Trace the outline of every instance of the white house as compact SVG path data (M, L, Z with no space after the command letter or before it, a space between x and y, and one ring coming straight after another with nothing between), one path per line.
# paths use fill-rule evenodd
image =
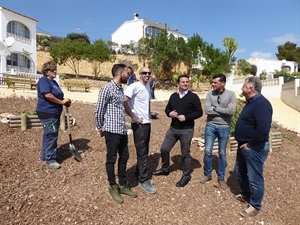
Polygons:
M135 13L134 16L133 20L127 21L126 21L118 28L112 33L112 42L116 42L119 46L123 44L137 43L141 38L148 37L153 37L167 28L167 30L168 34L172 34L175 38L179 38L180 37L187 41L188 37L187 35L182 33L177 30L179 29L172 29L168 27L165 27L168 25L159 23L144 19L139 19L138 17L139 15Z
M36 73L36 25L38 21L34 19L11 10L0 6L0 70L0 74L14 71L19 72Z
M299 71L298 70L298 63L297 63L293 61L279 60L265 59L251 58L247 60L250 64L258 66L257 67L257 76L261 74L263 72L267 72L265 73L269 74L273 73L276 70L280 71L284 69L290 72L290 73Z

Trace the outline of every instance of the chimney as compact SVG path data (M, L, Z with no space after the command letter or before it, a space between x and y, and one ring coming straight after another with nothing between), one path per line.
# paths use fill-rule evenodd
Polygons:
M139 14L135 13L134 14L134 20L138 20L138 18Z

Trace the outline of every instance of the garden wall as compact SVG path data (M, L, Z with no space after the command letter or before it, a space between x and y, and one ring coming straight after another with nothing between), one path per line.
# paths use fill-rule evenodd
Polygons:
M281 96L281 100L287 105L296 110L299 112L300 112L300 84L299 86L300 79L294 79L296 80L286 83L285 82L282 86Z
M114 63L108 62L102 63L101 66L100 76L112 76L111 73L111 69L113 64L121 62L120 61L120 60L124 60L131 61L133 65L136 64L138 69L142 67L142 63L139 62L137 57L136 56L128 55L116 55L116 59ZM52 59L49 53L50 52L41 51L37 51L37 70L41 72L42 65L46 62ZM87 75L94 76L91 63L88 62L84 60L80 61L79 72L82 75ZM58 73L61 74L65 73L68 74L74 74L74 70L73 72L67 65L58 65Z
M137 74L137 70L138 70L143 67L143 63L139 61L137 56L131 55L115 55L117 59L113 62L105 62L101 64L101 67L100 76L108 76L108 77L112 76L111 73L111 69L113 64L118 63L125 60L133 65L134 72ZM41 71L41 68L44 63L52 59L48 51L37 51L37 71ZM79 73L81 75L87 75L94 76L92 68L92 64L87 61L83 60L80 62ZM58 74L64 74L62 73L70 74L74 74L74 71L70 69L67 65L58 65ZM181 73L186 71L186 67L182 64L177 70Z

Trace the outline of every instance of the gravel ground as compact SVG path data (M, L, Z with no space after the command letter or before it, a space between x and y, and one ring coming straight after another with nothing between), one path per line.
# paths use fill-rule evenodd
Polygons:
M94 104L75 101L70 108L71 115L76 118L76 126L72 127L72 134L76 148L80 151L83 159L80 163L74 160L68 149L68 133L61 131L59 137L59 161L62 165L61 170L49 170L39 159L42 136L42 129L38 128L22 131L18 128L9 128L8 124L0 123L0 181L0 224L172 224L269 224L274 225L291 224L298 224L300 219L299 192L300 183L299 164L300 159L299 140L296 133L286 130L275 124L271 130L282 132L282 147L275 149L269 156L265 165L266 192L261 213L255 218L245 219L239 216L239 212L247 206L232 199L232 195L238 193L239 189L233 170L235 154L228 155L228 163L226 175L226 180L230 189L225 191L214 187L217 182L216 173L217 157L214 157L214 172L212 181L205 185L200 185L199 180L203 174L203 155L196 143L192 144L191 150L192 156L192 179L188 185L183 188L178 188L174 185L181 177L180 151L179 144L175 145L171 153L171 174L166 177L152 177L154 184L158 191L156 195L148 195L140 189L134 175L136 160L135 150L133 144L132 135L129 135L129 143L130 157L127 168L130 186L138 193L138 197L134 199L125 197L123 205L119 205L113 202L107 194L108 186L105 169L105 141L96 136L93 117ZM152 111L159 112L158 119L153 120L149 161L149 171L153 170L160 166L160 146L170 122L163 112L167 101L157 101L152 103ZM17 115L23 112L31 112L35 110L36 98L12 97L0 98L0 113L11 113ZM195 132L195 137L200 137L203 133L205 122L205 116L196 121Z

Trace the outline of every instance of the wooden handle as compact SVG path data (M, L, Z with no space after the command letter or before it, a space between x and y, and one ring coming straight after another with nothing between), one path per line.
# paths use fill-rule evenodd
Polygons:
M70 122L70 118L69 114L68 107L66 107L66 111L67 121L68 131L70 135L71 133Z

